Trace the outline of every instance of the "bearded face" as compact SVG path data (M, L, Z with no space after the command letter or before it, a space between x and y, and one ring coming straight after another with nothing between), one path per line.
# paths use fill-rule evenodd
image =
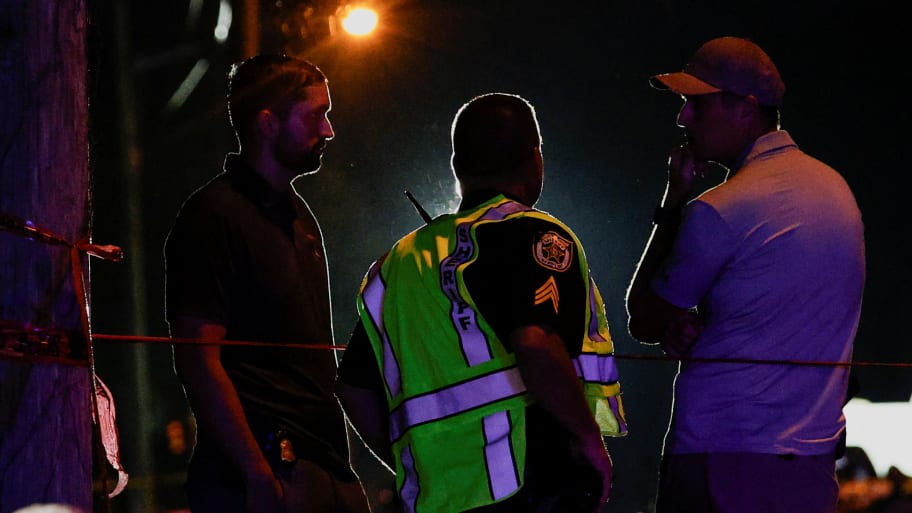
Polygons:
M327 141L333 137L334 133L328 115L331 105L328 88L325 84L306 87L306 99L293 104L287 117L282 123L279 134L271 143L271 149L276 162L296 175L312 173L319 169Z

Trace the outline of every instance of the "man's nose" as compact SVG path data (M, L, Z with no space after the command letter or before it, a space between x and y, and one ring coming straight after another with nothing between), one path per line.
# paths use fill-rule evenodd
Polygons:
M327 140L333 139L335 134L331 123L327 117L321 127L321 136Z
M678 114L676 122L679 127L686 128L692 120L692 104L685 99L684 103L681 108Z

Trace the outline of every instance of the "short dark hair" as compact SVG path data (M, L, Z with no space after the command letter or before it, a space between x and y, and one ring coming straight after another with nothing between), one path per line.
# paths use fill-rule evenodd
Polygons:
M780 128L780 108L776 106L766 105L757 102L757 107L762 125L766 130L771 131L776 130ZM744 96L724 91L717 93L721 95L726 106L730 107L735 104L744 100Z
M451 132L453 152L452 163L456 177L504 176L533 155L533 150L541 144L539 126L533 106L520 96L501 93L491 93L475 97L460 108L455 117Z
M263 109L272 109L282 118L286 117L292 106L299 101L306 99L306 87L326 83L326 77L320 69L306 60L279 54L261 54L233 64L228 74L228 104L229 118L242 145L251 139L256 116Z

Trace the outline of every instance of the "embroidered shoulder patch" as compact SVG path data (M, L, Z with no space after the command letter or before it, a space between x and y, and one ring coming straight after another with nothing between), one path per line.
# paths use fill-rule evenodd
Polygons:
M536 235L533 251L536 262L543 267L553 270L562 272L567 270L571 265L573 258L573 243L572 241L562 237L554 231L540 232Z

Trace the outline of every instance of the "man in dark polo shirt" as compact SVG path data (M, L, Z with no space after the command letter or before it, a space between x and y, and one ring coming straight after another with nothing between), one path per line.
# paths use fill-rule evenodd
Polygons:
M188 473L187 491L191 512L271 513L276 512L363 513L369 510L362 488L350 467L344 418L331 390L336 367L333 353L320 349L284 348L274 343L329 345L333 342L327 267L320 228L308 206L294 191L290 182L297 176L318 171L325 144L335 135L327 116L331 106L326 78L318 68L305 61L285 56L261 55L234 65L229 75L228 110L241 147L239 153L227 155L224 172L189 197L179 213L165 246L167 315L172 336L211 340L244 340L254 342L247 346L227 345L175 344L174 362L197 421L197 442ZM256 342L273 343L257 348Z

